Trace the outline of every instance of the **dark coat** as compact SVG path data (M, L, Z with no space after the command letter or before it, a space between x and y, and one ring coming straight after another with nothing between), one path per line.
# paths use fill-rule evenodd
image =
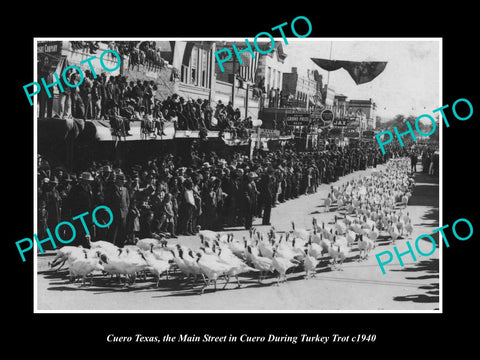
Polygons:
M272 199L275 197L276 193L276 182L272 175L264 174L261 179L259 185L260 199L267 204L272 202Z
M245 210L248 211L252 211L256 206L256 191L254 185L249 181L245 181L242 186L242 202Z
M81 214L85 212L91 213L93 205L92 194L91 188L89 185L86 190L80 185L75 185L71 190L67 199L67 204L70 211L71 218ZM86 216L85 219L90 218Z
M107 206L109 206L112 211L114 218L118 217L122 219L126 219L130 203L130 198L127 189L124 187L115 186L113 190L110 194L110 198L107 201Z

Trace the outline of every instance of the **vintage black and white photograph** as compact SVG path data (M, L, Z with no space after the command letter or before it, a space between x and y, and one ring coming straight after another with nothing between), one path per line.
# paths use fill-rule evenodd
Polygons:
M441 313L442 239L434 230L440 227L442 174L441 149L442 115L436 110L442 106L442 38L329 38L263 37L257 42L234 38L35 38L35 80L25 89L26 103L33 102L35 137L34 142L35 231L42 246L34 245L34 312L233 312L374 312Z

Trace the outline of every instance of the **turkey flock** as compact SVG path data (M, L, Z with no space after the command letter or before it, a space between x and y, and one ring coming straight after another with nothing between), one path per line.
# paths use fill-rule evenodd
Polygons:
M216 291L218 278L224 278L224 289L233 278L240 288L240 275L256 277L260 283L268 276L276 276L276 284L287 281L287 273L305 271L305 280L315 276L321 264L335 270L342 270L342 264L347 259L354 258L358 261L366 260L380 239L394 243L405 235L409 238L414 230L406 208L414 186L414 180L411 174L408 159L390 159L385 170L372 172L370 176L361 176L340 186L332 186L324 204L326 213L334 208L339 215L335 215L330 223L318 222L316 218L312 218L312 228L299 230L292 221L291 230L277 231L273 226L264 234L252 227L247 236L237 239L233 233L221 233L208 230L200 230L198 247L194 249L180 244L170 245L156 239L141 239L134 245L126 245L122 249L107 241L90 241L90 248L67 246L60 248L50 265L56 272L66 264L68 268L70 281L82 280L81 286L85 285L88 277L92 286L94 274L105 277L109 284L114 281L123 286L135 283L137 278L152 279L159 286L161 278L180 277L188 279L186 283L191 287L201 284L200 295L212 284Z

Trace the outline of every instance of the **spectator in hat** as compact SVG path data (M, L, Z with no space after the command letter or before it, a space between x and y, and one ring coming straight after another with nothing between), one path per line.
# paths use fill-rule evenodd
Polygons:
M76 86L71 88L72 113L72 117L82 119L85 117L85 105L82 98L80 89L77 85L80 81L80 76L78 72L73 72L70 78L69 83Z
M43 201L43 199L39 201L38 216L38 237L40 240L44 239L48 236L46 232L46 230L48 227L48 212L46 208L46 204L44 199Z
M121 173L116 175L115 184L112 192L106 202L113 214L113 221L108 232L108 240L115 245L119 247L123 247L126 239L126 220L130 204L130 200L128 192L124 185L125 181L125 175Z
M39 102L39 118L44 118L46 113L46 118L50 118L53 116L53 112L54 86L48 90L50 90L51 97L48 97L47 91L40 91L39 98L38 96ZM41 78L45 78L46 84L52 84L55 80L54 74L56 69L56 66L51 66L48 70L48 74L47 74Z
M226 107L226 114L228 117L233 118L235 114L235 109L234 111L233 105L231 101L229 101Z
M204 208L202 197L202 191L203 193L202 184L202 174L192 174L191 180L192 182L192 189L194 197L196 209L194 210L192 222L192 228L195 234L197 231L197 227L203 214Z
M140 239L149 238L161 239L162 238L159 234L155 232L156 228L156 223L154 220L154 212L148 209L144 211L143 212L141 216L140 215L139 224L140 230L138 234L138 235Z
M64 86L64 91L60 93L60 112L59 114L61 118L65 119L71 117L71 88L68 86ZM69 69L65 76L68 80L73 70L73 69Z
M244 223L245 229L249 230L252 226L253 216L256 206L256 191L254 183L255 175L253 172L249 172L243 183L242 188L242 204L244 219Z
M90 172L82 172L78 179L78 184L72 187L72 188L67 199L67 206L70 214L69 219L88 212L90 215L93 209L93 204L91 184L94 180ZM86 248L90 247L89 243L86 238L86 235L93 235L93 226L91 216L84 216L83 219L87 228L87 231L80 221L73 222L77 234L71 245L81 245ZM66 234L66 238L70 238Z
M154 108L154 117L155 127L158 135L162 136L166 136L165 132L164 131L164 127L166 120L161 110L160 111L160 107L157 103Z
M205 125L208 130L211 130L212 128L212 124L213 110L211 106L209 101L206 99L204 99L202 105L201 104L201 109L204 115Z
M38 158L38 175L39 179L45 179L45 178L49 179L51 176L51 170L49 162L45 158L39 157Z
M220 231L223 229L223 224L224 204L224 200L226 196L221 187L221 179L217 176L213 181L212 185L212 189L215 209L214 219L213 226L213 230Z
M272 166L269 166L266 173L262 175L259 185L259 200L263 208L263 214L262 225L271 225L270 223L271 207L276 194L276 182L274 176L274 170Z
M184 181L183 186L184 187L183 194L182 202L183 206L183 220L181 224L182 234L185 235L194 235L193 224L193 218L194 212L196 208L195 200L193 192L193 183L188 179Z
M97 77L97 78L93 80L91 91L92 109L92 119L100 119L101 115L101 111L102 91L104 91L104 88L101 82L100 78Z
M126 238L127 236L126 242L129 244L136 244L135 239L140 231L140 215L141 215L140 211L137 207L137 200L134 198L132 198L131 205L128 212L127 216L126 225Z
M56 227L61 220L61 197L57 189L58 180L55 176L46 184L44 196L46 203L46 209L48 213L48 228L52 229Z
M202 202L204 205L204 224L205 228L213 230L216 226L217 208L217 199L213 181L210 179L205 186L203 193Z
M162 205L163 211L163 220L166 224L167 228L167 230L170 234L170 237L175 238L177 238L175 231L175 227L174 216L175 216L174 209L174 205L172 199L173 198L172 194L171 194L167 192L164 197Z
M92 119L93 118L92 113L92 88L93 84L92 77L90 70L85 70L85 74L84 79L81 85L80 86L80 95L82 99L83 103L85 107L84 114L84 120L88 118L88 119Z
M224 199L224 210L225 223L230 226L236 225L236 221L238 214L238 209L239 199L238 194L239 188L238 179L235 171L231 171L227 168L224 169L225 175L222 179L222 188L228 196Z
M411 172L416 172L417 157L417 153L414 151L413 150L410 154L411 168Z

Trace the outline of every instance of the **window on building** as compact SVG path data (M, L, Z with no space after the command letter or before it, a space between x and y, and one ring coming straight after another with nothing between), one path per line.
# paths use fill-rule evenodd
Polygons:
M198 70L197 72L198 66L198 58L199 50L197 47L193 47L191 57L190 63L191 71L191 82L189 82L193 85L198 85Z
M182 65L181 70L181 81L184 83L189 83L189 77L188 66Z
M201 80L201 86L203 87L207 87L206 82L208 59L207 61L208 56L207 52L203 49L201 49L202 60L201 63L201 75L202 73Z
M193 69L192 67L191 72L191 81L190 83L194 85L198 84L197 83L197 72L196 74L197 69Z

